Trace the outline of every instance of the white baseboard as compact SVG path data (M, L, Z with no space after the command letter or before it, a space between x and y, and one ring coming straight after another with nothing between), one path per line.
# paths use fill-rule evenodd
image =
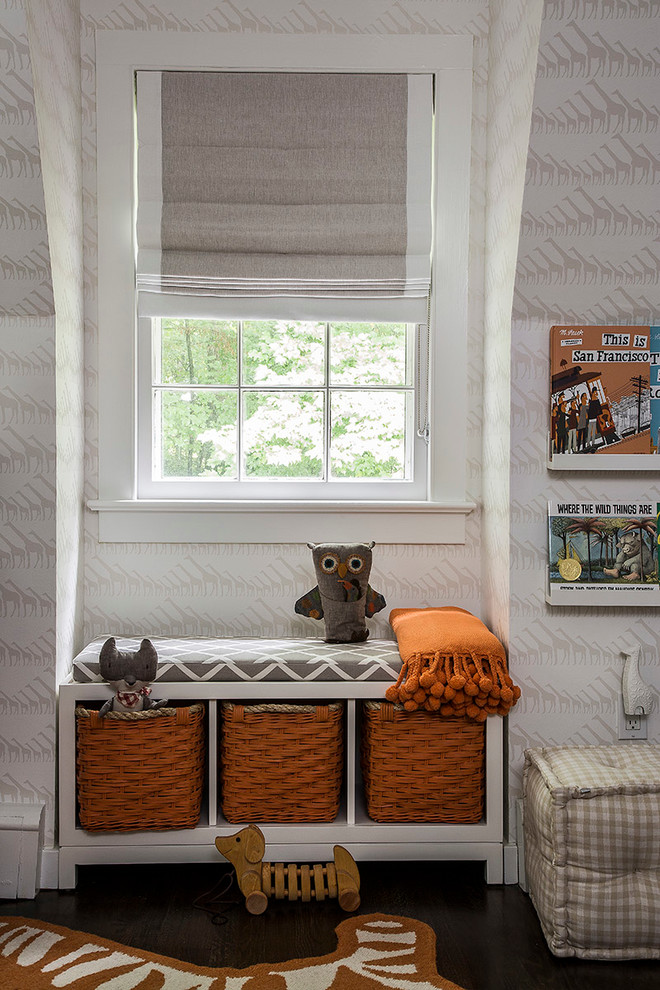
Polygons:
M57 889L59 885L59 851L56 847L42 849L40 877L40 889Z

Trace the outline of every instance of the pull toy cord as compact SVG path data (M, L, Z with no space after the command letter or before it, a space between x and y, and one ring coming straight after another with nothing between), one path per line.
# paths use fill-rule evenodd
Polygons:
M228 921L227 912L239 903L239 899L233 898L224 899L234 885L235 877L235 872L232 868L230 873L223 875L216 885L207 892L198 896L193 902L192 906L211 915L212 923L219 926L225 925Z

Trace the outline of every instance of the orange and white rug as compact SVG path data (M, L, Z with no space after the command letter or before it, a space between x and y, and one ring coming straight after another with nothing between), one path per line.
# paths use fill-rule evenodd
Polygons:
M196 966L141 950L130 948L102 938L32 919L5 916L0 918L0 987L4 990L153 990L380 990L461 990L457 985L437 975L435 963L435 935L431 928L420 922L400 917L372 914L347 918L336 927L338 946L332 954L273 964L261 964L242 970Z

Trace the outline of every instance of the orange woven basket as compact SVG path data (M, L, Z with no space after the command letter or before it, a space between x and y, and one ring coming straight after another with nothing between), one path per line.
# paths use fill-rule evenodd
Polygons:
M483 816L485 783L485 725L465 718L446 718L427 711L407 712L402 706L384 702L364 702L362 708L361 767L368 815L377 822L416 822L477 823Z
M228 822L331 822L339 810L343 765L343 704L315 705L281 704L245 705L222 702L222 717L220 764L221 809Z
M132 831L192 828L198 825L204 781L205 748L204 705L196 704L188 707L155 709L136 713L109 713L101 719L97 712L80 707L76 708L77 746L77 786L80 826L89 831Z

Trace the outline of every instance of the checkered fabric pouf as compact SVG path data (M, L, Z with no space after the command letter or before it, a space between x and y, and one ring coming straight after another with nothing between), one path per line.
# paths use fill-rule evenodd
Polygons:
M585 747L558 747L526 750L523 782L525 865L528 888L550 950L557 956L608 960L645 958L660 959L660 746L628 742L620 745Z

